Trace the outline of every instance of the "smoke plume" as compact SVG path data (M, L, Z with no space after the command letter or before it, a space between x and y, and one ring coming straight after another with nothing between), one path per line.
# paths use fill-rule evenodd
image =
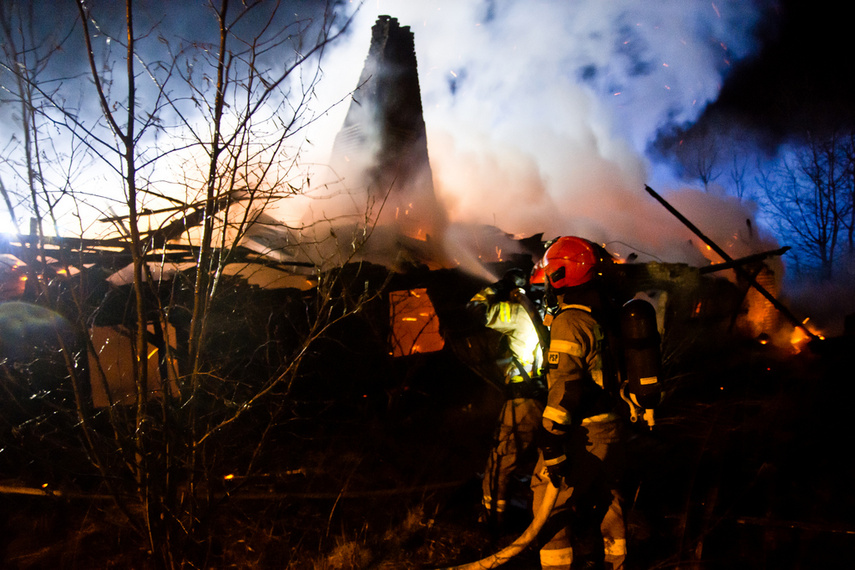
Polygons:
M730 244L754 214L737 203L696 192L669 192L679 188L667 167L651 162L645 152L660 131L694 121L719 92L724 77L734 63L757 49L751 34L761 11L754 3L738 1L710 2L676 0L653 3L630 1L420 2L373 0L361 5L346 42L335 47L323 64L325 79L323 95L330 103L354 88L370 41L370 29L379 14L389 14L414 31L431 166L437 195L452 224L488 224L519 237L543 232L546 238L573 233L621 249L672 262L703 262L702 251L688 243L694 236L643 191L645 182L653 186L714 239ZM328 130L313 137L318 150L328 149L347 108L333 108L323 126ZM744 250L765 246L755 227L751 240L738 245Z

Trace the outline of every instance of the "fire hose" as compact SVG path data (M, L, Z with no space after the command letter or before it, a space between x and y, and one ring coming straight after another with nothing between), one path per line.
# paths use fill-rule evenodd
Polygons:
M546 522L554 507L558 496L558 489L550 481L547 485L543 500L528 528L513 543L492 555L477 561L461 565L449 567L442 570L479 570L495 568L503 564L527 548L534 540Z

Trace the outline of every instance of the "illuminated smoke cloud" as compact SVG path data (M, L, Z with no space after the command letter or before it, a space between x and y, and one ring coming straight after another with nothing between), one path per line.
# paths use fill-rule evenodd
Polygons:
M647 182L671 199L669 171L649 163L644 151L664 127L692 122L717 95L729 66L756 50L751 32L760 12L750 1L717 2L676 0L663 2L616 1L420 2L373 0L363 3L346 42L332 51L323 64L325 79L322 95L328 103L340 98L356 85L370 40L370 30L378 15L389 14L414 31L430 158L437 195L453 223L494 225L513 235L576 233L600 242L626 243L629 250L642 251L669 261L699 262L697 249L687 246L687 231L643 191ZM678 199L681 211L714 238L724 241L743 228L751 212L729 202L693 193ZM321 163L347 110L344 105L332 111L313 138Z

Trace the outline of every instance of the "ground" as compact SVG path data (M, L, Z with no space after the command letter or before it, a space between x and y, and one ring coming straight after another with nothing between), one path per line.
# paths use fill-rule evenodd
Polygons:
M675 373L652 430L634 429L631 441L631 471L627 482L630 570L661 568L735 568L804 569L837 566L855 550L855 492L851 487L855 472L850 452L855 435L847 414L855 387L842 369L853 347L851 340L835 339L799 354L757 345L735 345L722 352L695 355L692 366ZM501 399L498 392L447 355L424 359L405 385L367 396L364 402L343 402L315 417L311 430L286 429L276 436L265 474L231 482L230 500L213 523L209 559L213 568L432 569L476 560L511 542L529 522L525 473L521 474L515 508L506 527L499 533L477 522L480 476ZM81 495L57 498L9 495L3 497L1 554L5 569L150 568L144 551L110 501ZM537 568L537 552L527 551L503 566L510 569Z

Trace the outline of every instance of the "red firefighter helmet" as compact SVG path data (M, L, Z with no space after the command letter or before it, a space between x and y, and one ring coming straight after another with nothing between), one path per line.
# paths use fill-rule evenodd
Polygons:
M572 287L584 284L590 281L596 273L597 256L590 242L581 238L572 236L559 237L546 251L543 260L545 274L551 286L558 289L568 287Z

